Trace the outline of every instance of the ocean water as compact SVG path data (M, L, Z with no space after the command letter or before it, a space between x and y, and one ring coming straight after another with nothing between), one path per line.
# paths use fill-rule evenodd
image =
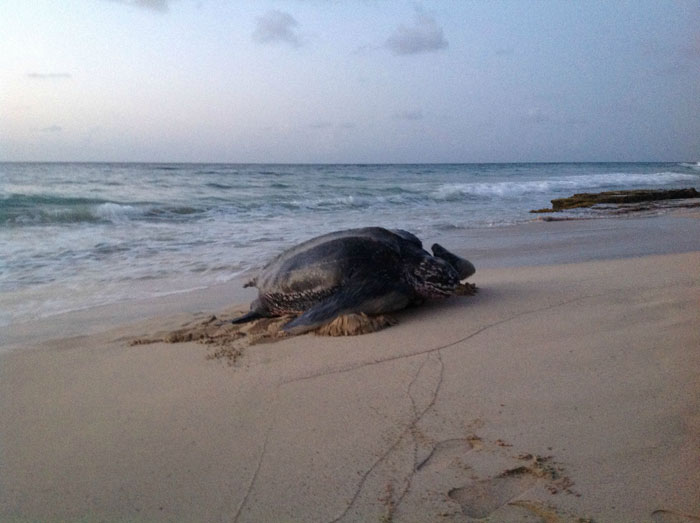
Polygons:
M463 229L497 227L530 221L538 217L527 211L548 206L551 199L581 192L642 188L670 188L700 185L700 163L681 163L394 165L264 165L182 164L58 164L0 163L0 326L95 306L209 287L231 279L263 263L280 250L312 236L339 229L371 225L409 229L427 242L448 232L452 235Z

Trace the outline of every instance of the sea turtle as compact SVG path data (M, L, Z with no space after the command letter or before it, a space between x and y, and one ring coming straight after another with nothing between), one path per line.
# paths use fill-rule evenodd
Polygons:
M259 292L258 298L252 302L248 313L231 321L241 323L258 318L288 315L300 315L283 326L283 332L298 334L315 329L342 315L357 314L375 315L396 311L431 298L442 298L453 294L461 281L475 273L475 268L470 262L451 253L436 243L432 247L433 256L424 250L421 242L415 235L403 230L388 230L377 226L332 232L306 241L281 253L262 268L259 274L245 285L257 287Z

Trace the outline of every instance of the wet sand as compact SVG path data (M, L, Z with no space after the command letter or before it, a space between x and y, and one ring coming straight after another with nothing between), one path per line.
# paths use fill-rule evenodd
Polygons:
M303 336L247 346L231 367L225 359L208 359L216 347L195 342L131 344L134 339L155 338L246 300L217 289L119 308L106 308L49 319L41 325L25 325L6 335L8 351L0 356L0 519L10 521L467 521L612 521L691 522L700 519L700 274L700 248L689 238L700 222L690 215L681 218L605 221L536 224L511 231L513 241L530 242L518 267L518 247L504 243L475 251L472 241L480 232L443 242L476 262L478 295L454 298L397 314L399 324L375 333L352 337ZM588 254L597 244L605 260ZM579 243L559 239L587 238Z

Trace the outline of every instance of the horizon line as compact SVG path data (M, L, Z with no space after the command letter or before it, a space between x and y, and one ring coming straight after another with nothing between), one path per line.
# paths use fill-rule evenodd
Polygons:
M320 166L340 165L375 166L408 165L474 165L561 164L596 164L653 163L676 163L680 164L685 163L696 164L700 163L696 160L587 160L583 161L567 160L541 161L463 161L451 162L447 161L431 162L261 162L255 161L251 162L221 161L157 161L151 160L145 161L131 160L0 160L0 164L129 164L152 165L265 165Z

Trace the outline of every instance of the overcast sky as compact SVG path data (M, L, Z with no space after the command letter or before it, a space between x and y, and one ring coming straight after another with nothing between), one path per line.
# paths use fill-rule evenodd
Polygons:
M700 3L696 1L527 1L255 0L1 0L0 5L0 161L345 162L700 161Z

